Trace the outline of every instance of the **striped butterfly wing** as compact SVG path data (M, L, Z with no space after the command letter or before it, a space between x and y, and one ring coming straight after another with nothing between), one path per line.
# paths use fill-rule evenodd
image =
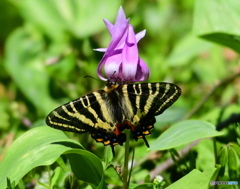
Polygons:
M143 138L147 146L149 146L145 138L145 135L149 135L152 128L155 122L155 116L162 113L178 99L181 94L181 89L177 86L173 84L161 82L162 83L146 83L134 84L124 85L122 89L123 91L123 96L130 102L133 113L132 119L130 120L132 127L133 136L137 141L139 138Z
M54 128L66 131L74 132L79 133L83 133L87 132L94 133L96 129L100 127L103 128L107 128L111 127L108 122L107 123L104 117L103 118L102 109L107 105L105 105L103 100L102 99L102 95L104 92L103 90L99 90L99 91L91 93L87 95L65 104L59 107L54 110L47 116L46 121L47 125L48 125ZM111 119L110 117L108 121L111 123Z
M110 114L109 103L107 99L107 93L103 89L98 91L94 92L87 95L65 104L59 107L54 110L47 116L46 121L47 125L60 130L73 132L78 133L82 133L89 132L92 138L98 142L102 142L105 145L111 145L113 154L114 154L114 146L118 144L122 145L126 140L125 134L121 133L115 133L116 127L116 119Z
M158 115L162 113L178 99L181 94L181 90L178 86L171 83L166 83L162 82L160 83L149 83L131 84L125 85L123 88L123 93L128 95L129 101L131 102L131 106L135 111L139 109L146 115L154 115L154 116Z
M149 146L145 136L149 134L155 122L155 116L160 114L177 100L181 93L180 88L173 84L167 83L142 83L140 84L133 84L115 85L117 86L111 85L104 89L94 92L58 107L49 114L46 119L46 123L50 126L57 129L79 133L89 132L93 138L98 142L102 142L105 145L111 145L113 154L114 154L114 146L118 144L122 145L126 140L126 136L122 131L127 128L132 130L133 137L137 140L140 138L144 139L147 146Z

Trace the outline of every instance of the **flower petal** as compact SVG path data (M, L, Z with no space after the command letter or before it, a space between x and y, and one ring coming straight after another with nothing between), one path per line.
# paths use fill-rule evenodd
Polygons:
M149 78L150 72L150 71L148 67L144 61L140 58L139 59L138 69L136 77L136 81L145 81Z
M146 30L144 30L140 32L135 35L136 37L137 43L145 36L146 32Z
M96 49L92 49L95 51L102 52L106 52L107 50L107 48L98 48Z
M104 22L111 36L112 36L115 30L114 29L114 25L107 20L105 19L103 19Z
M106 81L107 81L107 78L103 77L102 72L102 67L103 67L105 62L103 61L106 59L102 59L98 66L97 72L98 74L98 76L101 80Z
M115 32L111 33L112 35L112 40L108 48L108 50L110 53L116 48L126 32L128 28L129 23L129 19L126 19L125 13L124 12L121 6L120 8L117 15L116 21L114 25L114 29L111 29L112 32L112 30Z
M107 77L112 80L113 79L117 79L121 73L122 56L122 54L120 53L118 54L116 54L108 58L105 64L105 72Z
M126 17L123 9L120 5L120 7L118 11L117 17L115 22L115 26L117 27L121 26L121 24L126 22L126 21L130 19L126 19Z
M127 38L126 39L125 46L124 46L122 54L123 54L123 66L122 68L124 80L135 80L136 72L137 72L138 56L138 49L137 47L135 34L133 29L132 25L129 25Z

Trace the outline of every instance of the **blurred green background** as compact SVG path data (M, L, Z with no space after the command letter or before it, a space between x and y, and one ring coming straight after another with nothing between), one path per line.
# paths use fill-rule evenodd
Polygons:
M225 112L220 119L226 118L233 113L240 113L239 102L240 81L238 77L240 70L239 58L240 46L240 5L238 0L223 1L191 0L170 0L166 1L150 0L144 1L138 0L134 1L92 0L51 0L47 1L41 0L6 0L0 2L0 132L0 158L2 158L6 150L15 138L33 127L45 125L45 118L48 113L60 105L70 101L90 92L104 87L104 82L100 82L90 78L84 79L84 76L91 76L97 78L97 67L103 54L92 50L96 48L107 47L111 38L102 20L104 18L114 22L118 9L122 6L136 33L144 29L148 30L146 36L139 43L139 50L141 58L147 63L151 72L148 82L156 82L167 81L179 85L182 89L183 93L180 99L163 115L157 118L156 128L149 140L154 140L166 125L187 117L209 121L216 125L219 118L220 113L224 108ZM147 156L140 151L136 153L137 160ZM204 96L203 103L196 107ZM77 137L76 135L68 134L72 137Z

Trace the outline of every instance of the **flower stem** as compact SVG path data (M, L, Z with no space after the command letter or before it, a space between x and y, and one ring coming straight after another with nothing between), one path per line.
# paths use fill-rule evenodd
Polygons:
M130 145L129 147L130 135L130 130L127 129L126 131L126 135L125 150L124 164L122 177L123 183L123 189L128 189L129 184L128 177L128 165L129 157L129 153Z

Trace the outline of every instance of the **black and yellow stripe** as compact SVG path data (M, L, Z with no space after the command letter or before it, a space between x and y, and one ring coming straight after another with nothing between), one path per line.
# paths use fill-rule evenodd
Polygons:
M94 92L58 107L49 114L46 119L46 123L50 126L61 130L79 133L89 132L94 139L98 142L101 142L105 145L111 145L112 147L118 144L122 145L126 140L125 134L121 132L125 129L131 129L133 136L136 140L143 138L147 146L149 146L144 136L150 134L150 130L153 128L155 121L155 116L160 114L175 102L179 97L181 93L181 89L176 85L169 83L151 83L129 84L121 84L108 82L105 89Z

